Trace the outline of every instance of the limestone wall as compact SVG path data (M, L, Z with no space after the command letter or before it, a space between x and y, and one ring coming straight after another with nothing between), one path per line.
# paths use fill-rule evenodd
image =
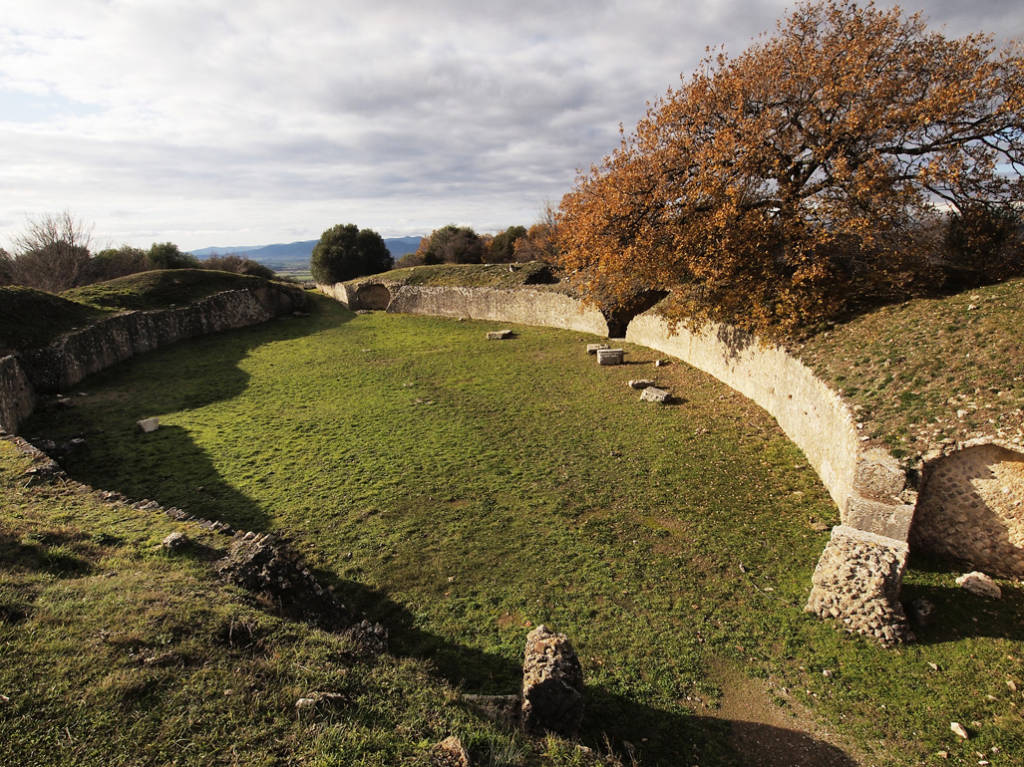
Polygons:
M34 408L37 392L59 392L73 386L87 376L138 354L184 339L258 323L307 307L307 297L300 289L276 285L267 285L256 288L220 292L184 306L150 311L134 311L108 317L88 327L66 334L47 346L0 358L0 430L13 433Z
M969 569L979 569L989 574L1010 577L1024 576L1024 453L1017 447L985 441L967 445L948 455L935 455L925 462L922 472L922 486L911 536L913 548L961 561Z
M560 328L607 336L609 325L598 310L583 307L580 301L564 294L525 287L510 289L479 287L420 286L389 283L384 280L365 280L360 283L351 284L319 285L318 289L353 309L383 309L390 312L486 320Z

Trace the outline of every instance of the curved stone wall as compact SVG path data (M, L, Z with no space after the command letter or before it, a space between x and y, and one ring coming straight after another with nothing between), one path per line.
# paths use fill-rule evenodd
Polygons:
M580 301L564 294L525 287L512 289L477 287L422 286L391 283L385 280L372 279L350 284L318 285L318 289L353 309L382 309L391 312L506 322L560 328L608 336L608 326L604 316L597 310L584 307Z
M33 411L38 392L59 392L73 386L87 376L138 354L178 341L210 333L252 325L306 308L308 300L302 289L268 283L257 288L226 291L209 296L185 306L149 311L132 311L102 319L94 325L66 334L47 346L0 358L0 431L16 432L20 424Z
M870 635L887 645L913 637L898 597L907 556L907 540L914 511L904 471L885 450L863 449L853 416L843 400L805 365L778 346L763 346L725 326L709 325L695 332L680 326L673 330L654 308L633 318L626 330L626 340L671 355L718 378L768 411L787 435L803 451L837 505L841 519L815 571L807 610L820 616L839 620L851 631ZM607 336L606 318L567 295L524 288L505 290L488 288L407 286L376 277L354 283L318 286L321 291L355 309L383 308L387 311L494 320L571 329ZM871 589L850 586L849 574L870 571Z

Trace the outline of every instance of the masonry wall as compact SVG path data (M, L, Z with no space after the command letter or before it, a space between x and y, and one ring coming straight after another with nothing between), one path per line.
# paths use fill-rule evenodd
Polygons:
M306 307L308 299L301 289L267 284L258 288L220 292L185 306L159 310L128 312L103 319L94 325L66 334L47 346L0 358L0 430L14 433L33 410L38 393L64 391L87 376L143 352L185 339L259 323Z

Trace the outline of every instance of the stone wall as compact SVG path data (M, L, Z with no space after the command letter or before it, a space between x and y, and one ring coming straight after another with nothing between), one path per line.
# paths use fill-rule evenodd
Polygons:
M935 455L925 461L922 472L922 486L910 538L914 548L961 562L969 569L978 569L990 574L1011 577L1024 576L1024 452L1002 445L986 442L967 446L952 453Z
M93 325L64 335L47 346L0 358L0 430L14 433L34 408L37 393L52 393L68 389L89 375L133 356L184 339L259 323L277 316L306 308L308 300L302 289L268 283L256 288L220 292L184 306L150 311L132 311L105 318Z
M906 559L907 540L914 511L914 495L898 462L882 449L864 449L853 416L843 400L805 365L778 346L764 346L726 326L709 325L695 332L680 326L673 330L654 308L631 319L625 340L669 354L716 377L769 411L789 438L803 451L837 505L841 521L821 559L807 609L823 617L836 618L851 631L870 635L886 645L911 637L899 596ZM583 309L579 301L565 295L522 288L507 290L461 287L426 287L391 284L379 277L352 283L318 287L352 309L372 308L395 312L484 319L571 329L607 336L608 324L598 311ZM862 571L869 574L870 595L848 580ZM857 555L848 568L843 560L851 551Z
M584 307L580 301L561 293L525 287L510 289L479 287L461 287L405 285L373 279L355 283L317 286L321 291L353 309L383 309L389 312L484 320L560 328L607 336L609 326L599 311Z

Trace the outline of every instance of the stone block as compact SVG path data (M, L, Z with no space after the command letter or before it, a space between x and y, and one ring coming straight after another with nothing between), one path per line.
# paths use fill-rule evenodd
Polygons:
M628 382L629 387L636 390L641 390L655 385L654 380L644 379L635 379Z
M159 427L159 421L157 417L151 417L137 421L137 425L142 432L146 433L150 433L157 430Z
M586 350L588 355L592 355L597 354L599 350L606 349L610 348L608 344L598 343L591 343L586 345Z
M901 541L907 541L914 513L914 506L905 504L895 504L869 500L859 496L851 496L848 500L846 513L842 522L847 526Z
M486 336L488 340L502 340L509 339L514 337L514 332L509 329L502 329L504 330L492 331L487 332Z
M956 584L970 593L979 596L991 599L1001 599L1002 593L1000 588L990 577L983 573L978 571L972 571L956 578Z
M906 485L906 475L896 459L886 451L878 448L872 448L862 452L858 459L854 487L860 495L870 500L889 501L899 495Z
M606 348L597 350L598 365L619 365L623 363L624 353L624 349L616 349Z
M641 394L641 400L644 401L656 402L662 404L669 402L671 398L670 392L666 390L651 386L646 388L645 388Z
M541 624L527 635L524 658L522 696L522 724L529 732L542 733L549 731L572 738L578 731L583 717L583 675L576 653L565 634L553 632Z
M842 525L833 528L831 538L820 558L812 578L812 590L805 609L820 617L838 620L849 632L872 637L886 648L915 639L899 599L909 548L905 542Z

